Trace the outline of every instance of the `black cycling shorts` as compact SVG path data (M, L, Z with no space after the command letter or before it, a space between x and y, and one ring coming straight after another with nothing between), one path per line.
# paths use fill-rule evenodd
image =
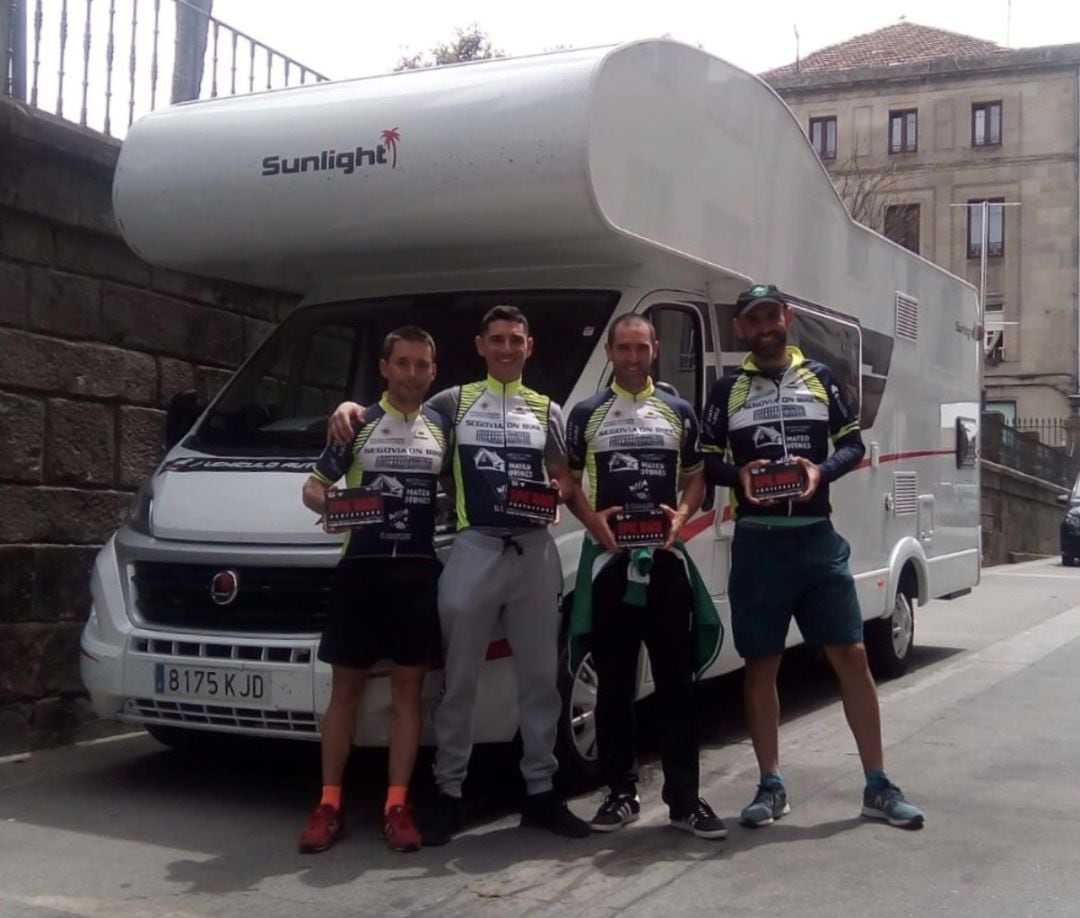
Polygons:
M331 608L318 650L318 659L332 665L366 669L385 658L401 666L436 665L441 657L441 635L437 610L437 583L442 566L437 559L425 557L394 558L380 557L346 558L339 562L334 578Z

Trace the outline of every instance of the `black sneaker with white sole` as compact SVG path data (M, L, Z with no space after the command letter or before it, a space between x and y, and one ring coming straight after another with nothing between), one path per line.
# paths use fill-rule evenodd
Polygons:
M520 826L545 829L557 835L568 838L583 838L589 836L590 832L589 824L572 813L566 804L552 789L538 794L527 796L522 812Z
M670 812L670 825L678 829L689 832L700 838L709 839L720 839L726 837L727 830L724 824L704 799L699 798L693 808L686 812L678 814L674 811Z
M640 800L636 793L621 792L608 794L598 809L596 814L590 822L590 829L595 832L614 832L626 825L636 821L640 818Z

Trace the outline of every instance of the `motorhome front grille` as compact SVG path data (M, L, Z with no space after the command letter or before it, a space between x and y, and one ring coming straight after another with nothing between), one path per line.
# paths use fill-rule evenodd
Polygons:
M208 632L241 633L317 633L321 631L329 608L334 568L269 567L185 564L172 562L140 561L134 564L135 605L140 621L149 626L177 627Z
M130 698L125 701L124 712L127 716L145 722L229 728L234 730L273 731L284 733L318 735L318 726L315 714L308 712L281 711L188 702L176 702L145 698Z
M897 292L895 303L895 333L897 337L912 341L918 341L919 312L918 301L910 296Z
M917 513L918 507L918 477L916 472L898 472L894 474L893 493L893 504L894 514L898 516Z
M211 641L195 641L139 637L132 638L130 649L133 654L144 654L159 657L173 657L191 659L289 663L303 665L310 664L313 655L311 646L267 645Z

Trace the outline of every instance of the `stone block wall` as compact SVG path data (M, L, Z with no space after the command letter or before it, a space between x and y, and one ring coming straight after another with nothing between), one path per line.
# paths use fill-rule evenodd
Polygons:
M134 491L161 458L165 407L176 392L193 387L210 396L296 302L293 296L154 268L136 257L119 237L111 209L111 182L120 143L0 97L0 756L88 736L107 728L90 715L78 674L78 638L89 609L88 577L96 550L127 515Z
M987 566L1029 559L1034 556L1052 556L1060 553L1059 527L1064 514L1064 507L1056 501L1065 490L1004 466L984 460L981 467L981 517L983 533L983 564Z

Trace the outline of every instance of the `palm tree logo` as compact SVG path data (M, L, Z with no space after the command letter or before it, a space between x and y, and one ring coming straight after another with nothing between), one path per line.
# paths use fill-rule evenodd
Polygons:
M382 131L381 136L381 140L390 151L392 155L392 168L396 168L397 158L397 144L400 139L399 129L395 128Z

